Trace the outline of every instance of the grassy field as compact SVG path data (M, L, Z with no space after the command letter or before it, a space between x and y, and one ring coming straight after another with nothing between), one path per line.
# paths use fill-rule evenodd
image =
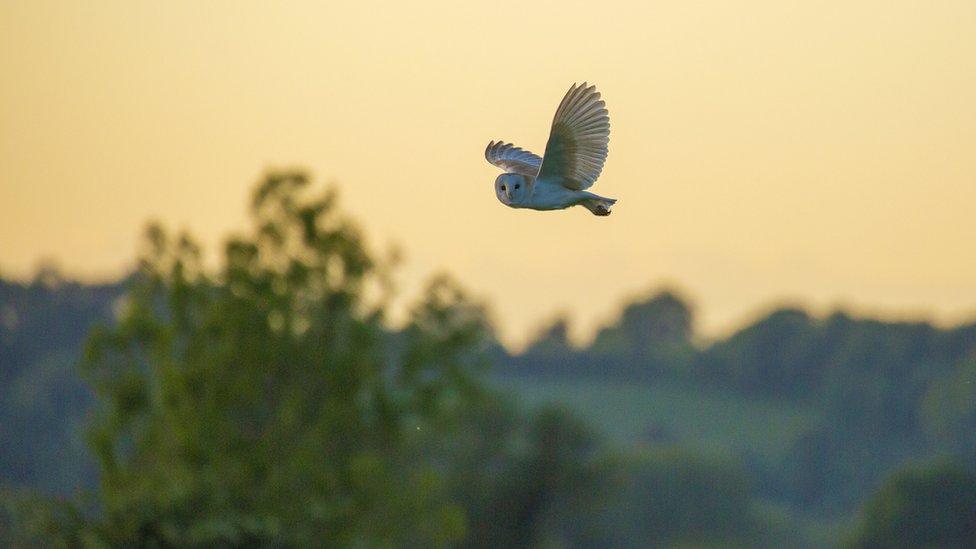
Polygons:
M497 386L513 394L521 405L531 408L546 404L556 404L571 410L597 428L614 443L629 445L654 439L675 441L716 452L747 455L771 462L778 461L796 438L819 421L816 411L783 403L748 400L732 393L709 392L668 384L649 385L587 380L556 380L519 377L497 377L492 380Z

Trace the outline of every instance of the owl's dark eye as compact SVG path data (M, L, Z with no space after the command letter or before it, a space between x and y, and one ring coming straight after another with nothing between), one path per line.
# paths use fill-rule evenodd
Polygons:
M514 188L517 190L520 188L520 184L516 184Z
M502 191L505 191L506 189L506 187L507 186L503 185L500 187Z

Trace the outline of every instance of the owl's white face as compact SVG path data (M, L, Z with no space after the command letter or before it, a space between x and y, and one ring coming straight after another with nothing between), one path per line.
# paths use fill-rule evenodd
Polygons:
M514 207L522 203L526 195L528 181L526 177L518 174L508 173L499 175L496 179L495 186L496 196L503 204Z

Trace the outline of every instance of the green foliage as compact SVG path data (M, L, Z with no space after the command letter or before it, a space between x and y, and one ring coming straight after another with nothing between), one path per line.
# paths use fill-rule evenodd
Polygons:
M699 359L698 369L701 376L715 383L734 386L748 392L764 396L797 395L817 382L824 366L824 353L828 351L822 344L822 333L812 318L804 311L793 309L781 309L740 331L728 339L717 343L707 350Z
M77 547L85 545L93 545L94 540L87 536L83 526L84 520L81 514L74 505L62 500L40 497L26 490L0 490L0 547L40 547L44 546L67 547Z
M381 325L385 301L366 299L371 287L381 297L386 286L385 268L366 253L359 231L335 212L335 195L307 196L303 174L271 174L256 191L252 205L254 232L229 241L218 273L211 275L204 271L198 246L187 236L171 238L157 225L148 230L141 266L119 324L97 330L90 340L84 366L103 405L90 436L101 466L101 519L94 530L100 539L111 544L213 545L245 543L311 545L327 540L337 545L448 544L464 537L464 509L449 499L446 479L431 462L413 458L407 450L417 431L447 432L453 411L478 395L471 374L477 346L487 337L482 311L446 279L437 279L415 311L400 348L390 346Z
M692 312L688 304L673 291L661 291L644 300L628 305L616 322L601 329L592 344L584 349L575 349L568 341L568 320L561 315L541 329L523 355L515 357L506 357L507 373L562 377L570 376L646 382L657 378L684 379L689 377L696 350L692 343Z
M624 310L618 323L600 330L588 352L603 362L617 363L616 370L631 369L630 376L636 379L645 379L665 373L684 375L694 356L694 349L691 342L693 328L691 309L682 298L672 291L662 291L645 300L628 305Z
M552 320L549 324L542 328L527 348L525 354L538 358L564 357L572 352L572 347L569 340L569 321L566 317L561 315Z
M749 480L743 470L727 459L676 447L655 447L651 446L627 456L619 468L617 485L619 490L605 512L611 544L629 543L641 546L723 546L755 543L759 536L758 521L752 510Z
M469 547L508 547L555 543L561 545L582 543L591 533L592 525L587 522L598 506L608 478L596 439L587 427L567 413L556 408L543 408L526 417L518 417L511 406L498 402L489 402L465 411L465 420L469 427L450 440L449 465L455 499L465 503L469 519L469 534L462 545Z
M861 524L850 545L854 547L875 548L900 547L976 547L976 474L953 463L944 462L927 467L910 468L893 474L865 506Z
M976 394L976 355L974 357L961 363L956 370L939 379L930 386L924 398L922 413L928 433L938 441L960 454L976 460Z

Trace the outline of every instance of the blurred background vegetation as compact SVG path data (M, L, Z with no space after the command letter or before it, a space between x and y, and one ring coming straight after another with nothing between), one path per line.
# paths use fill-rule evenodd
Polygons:
M685 296L667 288L631 303L583 349L569 343L567 318L550 321L523 353L513 354L496 341L487 309L447 275L434 278L402 327L392 329L386 319L396 261L370 252L357 226L338 211L334 192L316 193L303 173L272 173L256 188L251 204L252 231L229 239L216 269L205 269L194 238L151 225L145 233L138 271L114 284L80 284L47 266L28 284L0 279L0 545L264 545L544 547L749 546L975 546L976 534L976 322L950 327L853 317L841 310L820 318L791 307L775 310L724 339L706 342L694 332L694 312Z

